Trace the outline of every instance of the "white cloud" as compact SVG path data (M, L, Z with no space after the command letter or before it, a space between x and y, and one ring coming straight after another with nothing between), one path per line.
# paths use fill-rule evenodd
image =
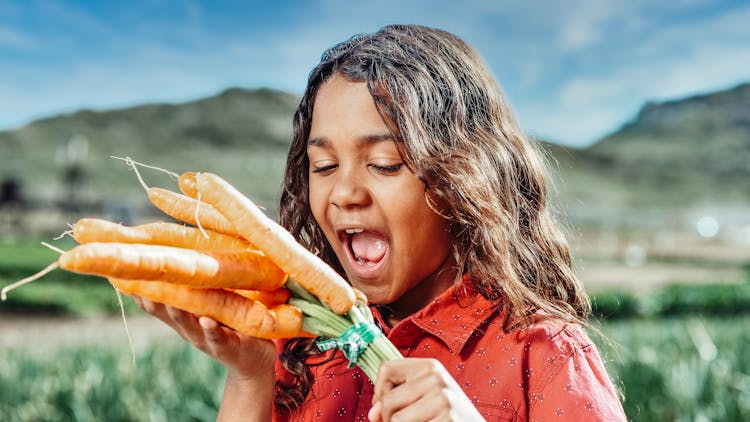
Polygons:
M50 112L71 111L79 107L112 107L148 101L179 101L214 93L230 85L265 86L301 93L310 69L315 65L324 49L358 32L375 30L386 23L418 23L443 28L458 34L479 50L512 98L519 120L528 131L561 142L581 145L592 142L632 117L644 101L672 98L726 87L750 77L750 33L750 6L738 7L722 16L697 16L691 21L669 19L670 9L701 7L706 0L676 0L666 5L644 0L630 2L589 0L513 2L509 1L437 2L420 1L392 3L356 2L343 6L341 2L324 0L294 13L315 13L291 24L279 23L260 32L233 30L232 35L211 26L210 16L197 2L179 6L174 15L180 19L173 25L144 17L132 31L124 31L83 10L46 3L37 12L102 43L108 51L80 57L73 54L57 67L24 70L18 63L0 69L0 125L7 127ZM81 46L65 33L43 43L29 34L0 27L0 48L54 48L75 53ZM177 39L181 45L173 45L168 41Z
M726 88L750 80L750 25L750 7L743 7L717 16L666 24L658 28L653 27L661 22L657 19L648 20L630 16L631 28L638 28L632 34L639 37L638 42L610 51L601 52L604 56L582 54L577 60L589 60L589 64L562 80L543 98L525 98L519 108L521 120L527 129L546 138L576 145L586 145L615 130L632 117L645 102L673 99Z
M750 81L750 69L740 64L750 62L750 46L719 46L712 44L698 45L688 54L656 60L633 63L602 75L596 76L579 77L566 81L549 101L529 107L525 125L546 138L576 145L585 145L616 129L633 116L645 101L672 99L730 87L735 84Z

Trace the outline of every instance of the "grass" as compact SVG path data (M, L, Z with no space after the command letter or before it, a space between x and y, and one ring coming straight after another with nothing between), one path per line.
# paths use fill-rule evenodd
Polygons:
M214 421L220 397L223 368L203 354L185 344L157 346L139 355L134 365L127 347L117 348L95 347L64 349L35 354L25 350L6 351L0 365L0 420L7 421L176 421Z
M650 312L644 312L640 299L620 294L601 295L596 303L601 313L621 317L602 322L602 332L618 346L613 349L601 339L597 339L611 376L624 394L624 406L630 420L647 421L750 421L750 331L750 318L744 300L738 312L737 302L747 291L748 282L732 287L673 287L656 294L649 303L653 305ZM159 345L138 354L138 361L133 365L127 343L116 345L58 349L4 350L0 365L0 420L5 421L183 420L188 421L215 420L224 371L220 365L186 344ZM79 276L62 271L55 271L38 281L11 292L8 302L0 303L0 313L24 311L85 315L117 312L116 298L111 287L101 278ZM54 260L57 254L30 240L16 243L0 242L0 284L4 285L34 273ZM734 314L718 312L724 316L698 316L694 313L714 312L718 303L730 303ZM743 295L725 291L740 288ZM130 309L136 309L132 301L124 301ZM64 249L72 245L62 242L59 246Z
M166 420L210 421L215 419L220 397L224 373L221 365L184 343L159 345L138 353L136 365L132 363L129 348L124 344L48 350L6 350L0 365L0 421L97 421ZM621 320L603 324L602 329L607 337L621 346L613 348L598 340L610 374L624 394L624 405L629 420L648 421L750 421L750 334L745 327L750 326L750 316L737 318L704 318L698 317Z
M624 406L630 420L651 421L737 421L750 420L750 333L746 329L750 324L750 316L730 317L709 317L690 316L676 318L626 319L604 324L602 328L605 335L621 346L615 348L601 347L611 375L622 389L625 397Z

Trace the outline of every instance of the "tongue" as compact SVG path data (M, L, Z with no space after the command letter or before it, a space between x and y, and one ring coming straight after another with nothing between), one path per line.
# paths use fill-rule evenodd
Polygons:
M352 235L351 246L356 258L366 261L373 262L379 262L385 254L388 244L385 238L373 233L367 232L363 232Z

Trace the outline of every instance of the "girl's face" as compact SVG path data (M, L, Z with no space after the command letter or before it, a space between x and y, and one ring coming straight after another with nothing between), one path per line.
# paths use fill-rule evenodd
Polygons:
M319 88L314 104L311 128L307 149L309 161L309 194L312 213L332 246L352 285L364 292L372 304L390 304L395 317L400 313L405 316L419 309L450 286L456 278L447 221L427 206L425 185L406 167L385 123L381 118L365 84L352 82L337 74Z

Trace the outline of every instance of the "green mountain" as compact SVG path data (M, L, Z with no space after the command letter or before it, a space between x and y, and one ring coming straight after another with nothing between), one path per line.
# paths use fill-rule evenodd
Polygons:
M61 201L72 195L85 202L101 200L143 201L145 196L135 176L124 163L109 157L130 157L136 161L178 172L189 170L217 172L258 202L267 206L274 204L280 188L283 166L292 131L291 118L299 99L291 94L265 89L251 90L233 88L212 97L181 104L152 104L117 110L103 111L85 110L35 121L18 130L0 132L0 147L2 151L0 177L20 180L25 197L45 201ZM147 184L175 188L174 182L154 170L140 169ZM77 182L71 190L71 172Z
M291 94L265 89L250 90L233 88L212 97L179 104L151 104L106 111L85 110L35 121L17 130L0 132L0 179L19 181L25 199L42 207L55 203L80 204L82 208L122 206L148 208L146 197L136 177L124 162L110 158L128 156L137 161L173 171L212 171L221 175L272 213L278 196L286 154L292 131L291 119L299 98ZM750 83L729 90L672 101L646 104L634 119L590 147L578 149L550 143L543 143L557 169L556 190L563 208L573 219L645 209L674 210L705 204L750 204ZM174 181L156 171L143 168L141 174L148 185L175 188Z
M616 131L585 149L575 149L556 146L552 151L559 160L563 183L561 194L565 201L606 208L635 209L682 209L703 204L719 205L723 204L750 205L750 84L743 84L728 90L676 100L644 105L636 117Z

